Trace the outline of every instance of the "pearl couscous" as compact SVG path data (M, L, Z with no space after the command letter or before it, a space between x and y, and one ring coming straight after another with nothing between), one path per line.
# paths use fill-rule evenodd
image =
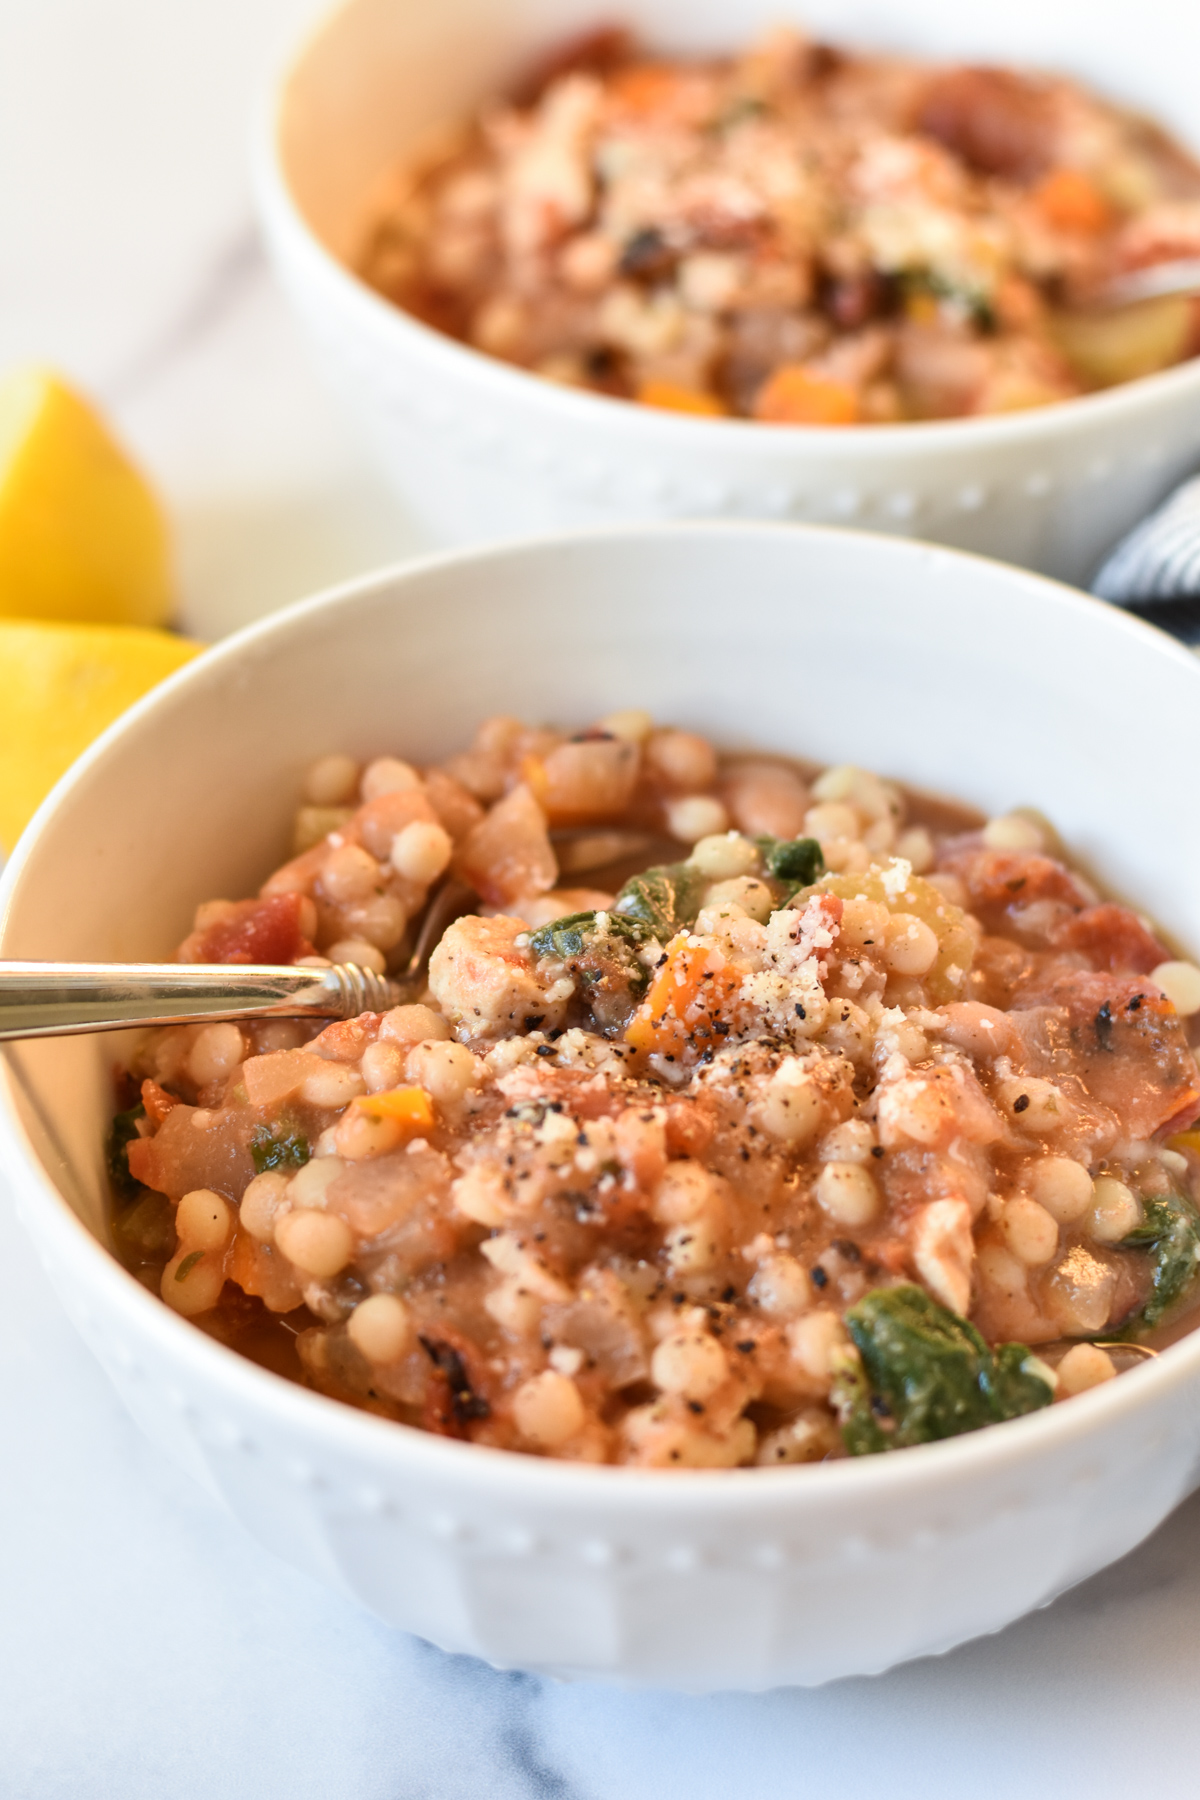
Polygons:
M1189 1323L1200 1247L1200 1077L1188 1034L1200 1007L1200 979L1138 915L1099 896L1032 814L986 820L849 766L816 770L777 757L723 756L703 738L626 710L573 735L491 718L468 749L437 767L327 755L310 768L296 819L296 853L251 899L205 901L179 953L184 960L313 963L350 955L380 971L404 967L430 894L454 878L476 898L440 935L419 1001L323 1028L293 1021L166 1028L148 1037L132 1065L111 1143L115 1238L125 1262L174 1309L216 1337L327 1395L422 1429L531 1454L668 1469L783 1464L899 1448L1007 1419L1105 1382Z

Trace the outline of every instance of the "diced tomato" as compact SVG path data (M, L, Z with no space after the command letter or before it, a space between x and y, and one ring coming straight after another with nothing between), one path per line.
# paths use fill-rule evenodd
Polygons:
M192 933L179 948L178 957L182 962L205 963L290 965L300 957L313 954L313 947L304 935L300 925L304 897L297 892L272 894L262 898L239 902L201 931Z
M1089 899L1066 867L1056 860L1041 854L989 850L974 842L943 857L939 863L940 868L958 875L965 883L972 909L995 908L1005 911L1011 906L1025 907L1036 901L1051 900L1081 909L1088 905Z
M456 871L490 906L505 907L524 895L542 893L553 887L557 878L557 863L548 835L546 817L529 786L523 782L506 795L468 835L456 860Z
M1052 940L1056 947L1082 953L1100 970L1147 974L1169 957L1168 951L1131 910L1112 903L1104 903L1086 909L1062 925L1054 932Z
M1071 970L1021 992L1014 1002L1014 1024L1019 1030L1022 1011L1045 1006L1057 1011L1065 1028L1059 1035L1057 1062L1080 1079L1089 1094L1117 1116L1127 1137L1147 1138L1166 1127L1182 1129L1200 1114L1200 1074L1175 1010L1154 985L1137 977Z
M156 1128L162 1125L168 1114L179 1102L178 1097L168 1092L152 1079L146 1079L141 1085L141 1099L147 1117Z

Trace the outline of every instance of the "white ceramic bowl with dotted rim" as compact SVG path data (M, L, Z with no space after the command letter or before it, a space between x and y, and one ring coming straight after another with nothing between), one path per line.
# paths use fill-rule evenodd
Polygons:
M361 240L365 195L429 131L497 90L539 50L598 17L594 0L440 0L436 8L385 0L348 0L301 48L272 93L256 142L256 183L267 239L280 280L334 385L341 391L396 485L443 538L464 543L555 528L674 517L747 517L839 523L949 543L1085 584L1107 550L1200 459L1200 360L1104 393L1022 414L881 428L766 427L747 421L688 418L572 390L491 359L423 325L377 296L345 266ZM1191 71L1200 63L1200 12L1166 0L1122 0L1099 13L1084 0L1016 0L1004 7L963 9L943 0L909 0L884 15L868 0L639 0L618 10L655 42L686 50L735 47L766 26L793 16L837 41L1062 68L1154 113L1196 141Z
M1182 648L1125 615L1031 575L941 549L855 533L746 523L655 526L457 554L373 576L256 624L179 672L111 729L53 793L19 845L0 885L0 956L154 958L171 952L201 898L249 893L284 853L304 766L328 750L439 758L495 710L575 724L624 705L739 743L866 765L994 810L1037 802L1112 888L1138 900L1184 945L1200 946L1200 839L1183 829L1200 754L1200 665ZM24 1045L0 1059L0 1169L64 1305L138 1420L271 1548L406 1629L491 1662L582 1678L697 1690L805 1684L876 1670L998 1628L1135 1546L1193 1486L1200 1470L1200 1333L1117 1381L1058 1408L963 1439L876 1459L801 1468L678 1474L576 1466L476 1448L369 1417L283 1381L220 1346L140 1287L105 1250L103 1142L118 1041L101 1037Z

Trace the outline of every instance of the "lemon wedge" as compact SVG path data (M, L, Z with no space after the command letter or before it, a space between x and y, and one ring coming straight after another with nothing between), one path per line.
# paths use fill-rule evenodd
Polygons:
M197 654L202 645L163 631L123 626L80 625L0 620L0 848L11 850L19 834L51 787L100 732L154 685Z
M157 498L93 410L51 371L27 367L0 381L0 616L159 626L172 610L168 530Z

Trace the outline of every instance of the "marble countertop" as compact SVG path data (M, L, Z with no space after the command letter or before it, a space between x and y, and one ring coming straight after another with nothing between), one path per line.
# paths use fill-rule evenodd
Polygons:
M141 1438L68 1325L1 1199L0 1252L7 1297L0 1322L0 1791L10 1800L217 1800L253 1794L297 1800L698 1800L743 1794L983 1800L1103 1800L1195 1779L1185 1720L1200 1686L1200 1495L1133 1556L1002 1635L877 1679L844 1682L820 1691L697 1699L562 1686L493 1671L398 1635L268 1556ZM163 491L177 523L182 624L211 637L300 594L422 547L313 374L258 248L244 170L247 117L264 70L310 9L285 0L0 0L0 368L29 357L56 363L104 403Z

